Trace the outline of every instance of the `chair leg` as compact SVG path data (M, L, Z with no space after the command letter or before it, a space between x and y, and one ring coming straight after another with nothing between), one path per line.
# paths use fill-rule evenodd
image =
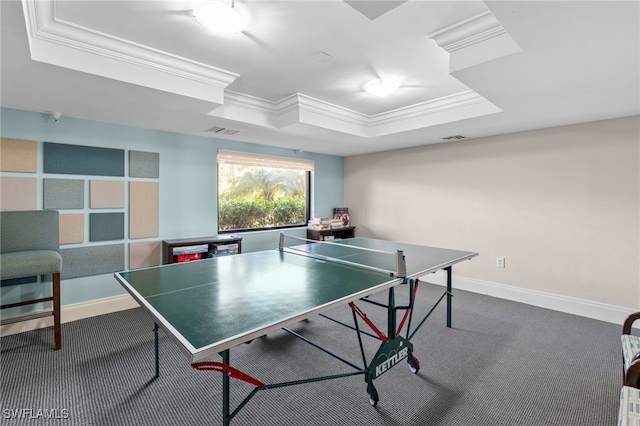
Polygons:
M53 306L54 328L55 346L55 350L61 349L61 329L60 306L60 273L52 273L53 295Z

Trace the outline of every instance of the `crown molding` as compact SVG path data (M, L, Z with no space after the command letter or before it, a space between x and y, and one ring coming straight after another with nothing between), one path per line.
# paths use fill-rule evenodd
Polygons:
M125 82L220 104L224 102L224 89L237 78L238 74L155 49L56 18L56 0L22 0L31 56L33 60Z
M211 111L209 115L241 122L276 128L286 128L287 126L303 124L319 127L365 138L372 138L495 113L502 111L500 109L472 90L467 90L462 92L370 116L299 93L293 94L275 102L244 95L240 93L227 91L223 106Z
M439 46L450 54L450 73L522 51L489 9L480 13L437 30L426 36L435 41Z
M440 113L447 110L454 110L466 106L486 102L484 98L472 90L468 90L428 101L406 107L397 109L370 117L369 121L371 125L376 125L392 123L409 119L423 117Z
M489 10L487 10L478 14L455 23L435 31L426 37L432 39L442 48L448 52L452 52L507 32Z

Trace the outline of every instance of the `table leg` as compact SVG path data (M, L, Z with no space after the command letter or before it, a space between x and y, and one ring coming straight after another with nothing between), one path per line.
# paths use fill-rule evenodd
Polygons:
M53 301L54 332L55 345L55 349L58 350L61 348L61 319L60 288L60 273L58 272L52 274Z
M230 378L228 374L223 374L222 383L222 422L223 426L229 426L230 422L229 413L230 415ZM230 365L230 351L231 350L227 349L220 353L222 357L222 363L226 365Z
M158 378L160 373L159 368L159 328L157 323L154 323L155 345L155 378Z
M452 267L450 266L445 268L447 275L447 327L451 329L452 323Z
M388 339L394 339L396 335L396 321L395 300L395 296L394 287L389 288L389 294L388 305L387 309L388 319L387 318L388 326L388 330L387 335Z

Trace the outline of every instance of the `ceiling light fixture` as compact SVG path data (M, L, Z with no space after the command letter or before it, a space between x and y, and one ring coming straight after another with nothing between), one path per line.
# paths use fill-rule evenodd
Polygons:
M369 83L364 87L367 92L378 97L383 98L390 94L394 92L398 89L398 85L394 82L389 80L384 80L380 79Z
M245 29L248 24L248 19L246 15L236 7L234 1L229 2L219 1L211 1L202 4L196 7L193 12L196 19L204 26L216 32L223 33L238 33Z

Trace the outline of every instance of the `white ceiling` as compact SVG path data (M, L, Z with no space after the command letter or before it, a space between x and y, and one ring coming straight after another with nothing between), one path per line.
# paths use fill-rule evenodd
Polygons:
M473 138L640 114L640 1L447 1L237 0L252 16L244 33L220 36L204 28L192 17L192 8L203 1L88 1L26 0L1 2L1 106L44 113L58 111L64 116L344 156L443 142L444 137L459 135ZM382 100L364 92L363 85L378 78L393 79L402 87ZM216 126L240 131L232 135L206 132Z

